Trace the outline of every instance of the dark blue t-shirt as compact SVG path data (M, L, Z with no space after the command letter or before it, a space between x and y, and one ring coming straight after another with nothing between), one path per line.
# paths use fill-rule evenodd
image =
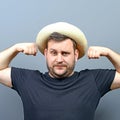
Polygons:
M27 120L93 120L95 112L96 109L100 99L103 95L109 91L110 91L110 87L114 78L115 74L115 70L94 69L96 70L84 70L79 72L75 72L72 76L65 78L60 79L52 78L50 77L48 73L44 74L36 70L31 70L16 68L12 68L11 73L13 88L17 91L21 98L23 103L24 113L24 119Z

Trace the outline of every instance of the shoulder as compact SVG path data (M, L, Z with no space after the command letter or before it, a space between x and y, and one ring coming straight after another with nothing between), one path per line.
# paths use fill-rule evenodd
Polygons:
M24 77L28 77L26 76L30 77L33 77L37 75L42 75L43 73L38 70L35 70L23 68L12 67L11 70L11 76L15 76Z
M80 76L78 77L82 76L86 78L86 77L91 78L95 80L96 80L100 79L98 80L104 79L108 79L112 78L113 79L115 75L115 70L113 69L87 69L83 70L79 72L77 72L77 76Z
M32 85L34 83L38 83L39 80L39 83L42 78L43 78L44 74L37 70L33 70L29 69L21 68L12 67L11 70L11 74L12 84L15 89L17 89L17 87L23 86L21 87L25 86L29 85L27 84Z
M87 74L91 73L89 74L95 74L93 75L98 74L104 74L115 73L115 70L113 69L86 69L81 71L78 73L83 73Z
M36 70L24 68L12 67L11 66L11 71L16 72L14 71L20 72L24 72L22 71L27 72L41 72L38 70Z

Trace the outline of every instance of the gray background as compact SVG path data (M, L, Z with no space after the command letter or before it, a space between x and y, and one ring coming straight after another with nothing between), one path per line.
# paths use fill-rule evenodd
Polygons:
M89 46L94 45L105 46L110 48L118 52L120 51L119 43L120 35L120 1L118 0L60 0L21 0L1 0L0 3L0 51L13 45L20 42L34 42L37 34L42 27L50 23L61 21L69 22L73 24L78 26L85 34L88 40ZM23 109L21 100L17 93L13 90L0 84L0 120L23 120ZM120 89L108 93L102 98L99 104L98 108L96 112L95 120L120 120ZM20 54L12 61L11 66L21 67L33 69L38 69L45 73L46 69L44 56L39 53L36 57L31 56L27 56ZM103 57L98 60L89 60L86 56L80 60L77 64L75 70L79 70L88 68L92 69L93 68L108 68L110 69L114 67L111 64L107 59Z

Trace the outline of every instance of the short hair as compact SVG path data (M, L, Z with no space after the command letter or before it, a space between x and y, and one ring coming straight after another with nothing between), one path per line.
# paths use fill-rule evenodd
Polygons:
M53 32L47 39L46 49L48 46L48 42L49 40L62 41L68 39L69 39L73 42L73 46L74 50L77 48L77 44L76 41L69 37L65 35L61 34L57 32Z

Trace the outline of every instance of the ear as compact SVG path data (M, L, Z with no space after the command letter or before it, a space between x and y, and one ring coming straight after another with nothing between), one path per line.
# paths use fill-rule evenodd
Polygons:
M44 50L44 55L46 58L47 55L47 51L49 50L45 49Z
M77 48L75 51L75 58L76 62L77 62L79 54L79 52Z

